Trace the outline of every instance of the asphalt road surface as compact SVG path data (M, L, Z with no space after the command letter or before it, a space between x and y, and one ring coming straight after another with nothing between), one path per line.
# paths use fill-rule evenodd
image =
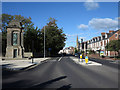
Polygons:
M102 63L102 66L84 66L77 64L70 58L72 56L65 56L63 57L55 57L41 64L36 67L31 69L18 72L11 72L4 70L3 71L3 76L2 87L3 89L8 88L29 88L27 89L34 88L54 88L58 89L67 88L67 90L73 88L118 88L118 64L117 62L107 61L92 59L90 60ZM74 58L76 58L75 56Z

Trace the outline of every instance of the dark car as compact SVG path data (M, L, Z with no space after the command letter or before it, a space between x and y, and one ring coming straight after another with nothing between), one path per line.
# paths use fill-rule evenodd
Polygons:
M78 56L77 52L76 54L75 52L75 56Z
M65 53L61 54L64 56L67 54Z

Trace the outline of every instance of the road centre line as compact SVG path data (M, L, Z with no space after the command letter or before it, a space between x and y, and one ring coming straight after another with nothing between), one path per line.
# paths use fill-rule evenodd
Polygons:
M58 61L59 61L63 58L61 56Z

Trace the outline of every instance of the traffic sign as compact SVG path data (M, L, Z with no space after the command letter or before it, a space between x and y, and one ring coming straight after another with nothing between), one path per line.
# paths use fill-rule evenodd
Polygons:
M103 56L104 55L104 51L100 51L100 56Z
M88 57L86 55L85 60L85 62L88 63Z

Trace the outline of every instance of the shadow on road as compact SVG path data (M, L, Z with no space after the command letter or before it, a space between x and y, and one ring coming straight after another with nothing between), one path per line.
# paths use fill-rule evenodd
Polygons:
M15 89L20 88L22 89L22 88L26 90L27 89L27 90L35 88L37 89L38 88L42 89L43 88L47 88L45 87L53 83L63 79L67 78L67 76L62 76L57 78L56 78L43 83L38 84L27 88L26 86L27 83L25 82L31 82L29 81L23 80L12 82L14 83L7 84L7 83L3 85L3 90L6 89L14 89L17 88ZM62 88L67 88L67 90L71 87L70 84L69 85L65 85L57 89L58 90L62 90ZM26 88L25 89L25 87L26 87Z
M71 88L71 84L67 84L69 85L65 85L55 90L64 90L62 89L69 90Z
M27 80L19 80L17 81L16 81L12 83L6 83L2 84L2 89L5 90L15 89L24 88L25 85L26 87L27 82L31 82Z
M22 71L16 71L4 68L2 68L2 78L9 78L9 77L21 72Z
M54 82L59 81L59 80L67 78L67 76L62 76L57 78L56 78L46 82L42 83L39 84L31 87L29 88L44 88L48 85L53 83Z

